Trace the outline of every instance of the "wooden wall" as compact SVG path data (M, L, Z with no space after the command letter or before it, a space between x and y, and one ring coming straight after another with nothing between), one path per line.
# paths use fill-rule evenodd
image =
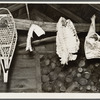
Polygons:
M25 51L25 48L21 49L18 48L18 44L21 43L26 42L26 37L24 33L20 33L23 31L20 31L18 35L18 40L16 49L13 59L9 72L9 80L7 84L3 83L3 79L2 77L4 76L0 76L0 92L41 92L41 82L40 67L40 62L39 55L37 53L33 53L29 54L31 53Z

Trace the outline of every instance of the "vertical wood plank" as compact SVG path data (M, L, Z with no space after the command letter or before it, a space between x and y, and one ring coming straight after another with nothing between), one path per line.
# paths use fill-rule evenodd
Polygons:
M36 65L37 63L36 72L36 76L37 80L36 78L37 82L37 92L42 92L41 83L42 85L41 80L41 76L40 63L40 57L38 53L36 56L37 61Z

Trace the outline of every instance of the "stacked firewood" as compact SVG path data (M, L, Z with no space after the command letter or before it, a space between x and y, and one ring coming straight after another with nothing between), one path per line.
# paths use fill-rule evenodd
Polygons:
M87 61L85 58L85 57L80 58L75 61L71 62L70 61L68 65L61 65L58 57L56 56L58 55L52 54L46 54L48 55L44 54L46 55L42 55L40 56L41 66L41 74L42 88L43 92L58 92L56 93L62 92L71 93L69 92L75 93L79 92L84 93L90 92L97 93L100 91L100 65L96 60L94 61Z

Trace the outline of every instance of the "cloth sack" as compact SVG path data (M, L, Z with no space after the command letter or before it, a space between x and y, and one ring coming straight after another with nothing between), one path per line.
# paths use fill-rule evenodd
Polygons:
M100 58L100 36L96 33L95 28L95 20L96 16L94 14L91 19L91 23L88 34L87 35L85 39L84 47L85 53L85 55L87 59Z
M40 26L33 24L32 24L28 32L28 33L27 39L26 50L28 50L32 51L31 40L32 37L33 39L33 32L35 32L38 37L44 34L45 34L45 32Z

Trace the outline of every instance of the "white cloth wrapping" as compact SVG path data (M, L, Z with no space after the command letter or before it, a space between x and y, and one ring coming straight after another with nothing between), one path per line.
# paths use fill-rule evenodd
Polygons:
M36 33L38 37L44 34L45 34L45 32L40 26L33 24L32 24L28 32L27 40L26 49L27 50L28 50L32 51L31 40L32 37L33 39L33 32L35 32Z
M87 35L85 39L84 47L85 51L85 55L87 59L100 58L100 36L96 33L95 28L95 20L96 16L94 14L91 19L91 23L88 34Z
M61 17L58 22L57 25L57 29L56 44L56 52L61 59L60 58L61 64L68 64L68 61L72 60L76 60L77 56L77 55L73 53L77 53L79 49L80 42L78 38L76 30L71 20L70 19L66 20L65 18Z

